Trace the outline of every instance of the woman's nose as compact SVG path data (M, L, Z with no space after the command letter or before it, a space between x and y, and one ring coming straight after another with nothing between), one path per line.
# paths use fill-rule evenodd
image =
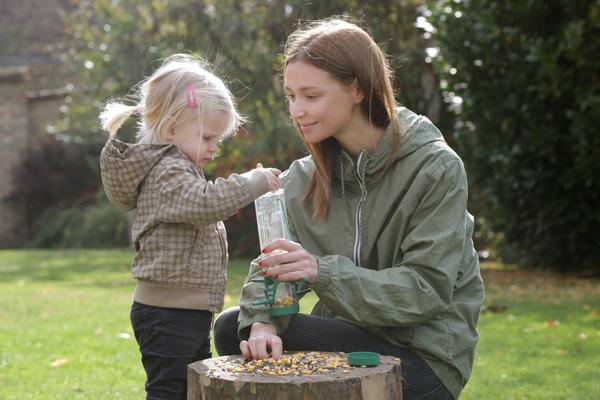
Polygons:
M306 112L299 102L290 102L289 109L290 116L294 119L298 119L301 118L306 115Z

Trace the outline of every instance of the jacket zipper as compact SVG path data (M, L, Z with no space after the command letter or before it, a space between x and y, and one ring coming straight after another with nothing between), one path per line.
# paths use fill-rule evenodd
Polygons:
M360 168L362 159L364 154L364 149L360 154L358 159L356 168L357 172L358 179L361 190L361 197L358 203L355 216L355 223L356 227L355 231L354 254L354 261L355 265L360 266L361 256L361 212L362 206L367 197L367 190L360 173Z

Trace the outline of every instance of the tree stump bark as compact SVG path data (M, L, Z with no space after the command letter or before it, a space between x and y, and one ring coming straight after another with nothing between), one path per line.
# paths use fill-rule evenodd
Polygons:
M242 361L242 356L225 356L196 362L188 366L188 400L245 400L249 399L268 400L309 400L313 399L342 400L402 400L402 384L400 360L390 356L380 356L380 365L373 367L354 367L318 374L294 376L274 376L243 372L227 372L218 367L219 361Z

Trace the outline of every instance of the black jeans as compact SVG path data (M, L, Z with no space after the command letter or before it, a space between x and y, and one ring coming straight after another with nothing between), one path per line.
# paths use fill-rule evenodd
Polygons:
M211 357L210 348L210 331L212 320L212 313L207 311L154 307L134 302L131 309L131 321L135 336L139 346L142 357L142 361L147 377L145 387L147 394L147 400L185 400L187 391L187 365L193 362Z
M391 355L401 358L403 378L403 400L410 400L415 399L422 400L452 400L453 397L426 362L408 348L395 346L347 322L302 314L294 314L287 329L281 335L284 349L288 351L331 351L338 352L373 351L383 355ZM215 348L220 355L227 355L240 354L237 332L237 321L240 307L233 307L223 312L215 322L214 331Z

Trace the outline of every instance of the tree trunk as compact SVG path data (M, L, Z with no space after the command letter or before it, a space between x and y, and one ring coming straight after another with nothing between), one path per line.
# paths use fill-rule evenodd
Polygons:
M242 356L226 356L201 361L188 365L188 400L244 400L248 399L269 400L308 400L312 399L343 400L402 400L402 383L400 363L399 359L389 356L380 356L380 365L373 367L354 367L318 374L291 376L273 376L261 374L241 372L240 373L224 371L218 367L219 361L241 360Z

